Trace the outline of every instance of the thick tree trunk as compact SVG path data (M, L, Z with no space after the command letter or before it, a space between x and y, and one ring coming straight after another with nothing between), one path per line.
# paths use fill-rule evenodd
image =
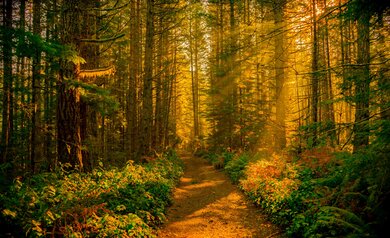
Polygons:
M73 64L74 68L72 69L70 64L63 62L61 66L58 85L57 106L57 142L58 162L64 164L69 163L72 169L76 169L82 170L83 168L82 152L81 131L80 104L80 94L78 89L70 85L66 82L66 78L73 77L77 78L77 71L78 67Z
M60 64L57 98L57 143L58 161L63 164L69 163L71 167L70 169L77 169L81 171L83 168L81 130L80 105L80 94L79 89L71 84L70 80L76 82L80 81L79 76L80 68L80 64L76 62L70 62L63 60ZM72 46L78 49L79 44L75 39L80 38L82 29L81 24L81 13L79 8L80 0L72 0L63 2L61 13L61 20L60 33L61 43Z

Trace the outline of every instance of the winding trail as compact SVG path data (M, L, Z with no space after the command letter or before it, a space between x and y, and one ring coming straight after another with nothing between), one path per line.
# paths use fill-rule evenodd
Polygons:
M224 173L217 171L206 161L200 158L187 156L182 157L185 164L185 172L174 192L174 203L169 209L167 214L168 220L167 224L158 231L158 237L203 238L210 237L261 237L259 238L279 237L280 230L274 225L266 220L264 215L248 201L240 191L231 183L229 179Z

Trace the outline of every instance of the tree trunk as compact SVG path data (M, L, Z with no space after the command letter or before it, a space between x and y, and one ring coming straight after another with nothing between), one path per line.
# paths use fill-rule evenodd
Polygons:
M90 139L97 136L97 118L96 112L92 106L87 102L81 98L80 103L80 128L82 148L83 171L92 171L93 155L91 152L94 148L85 143ZM81 15L82 28L81 37L85 39L100 39L99 31L100 23L99 16L100 12L99 10L91 11L92 10L86 11L86 9L100 8L100 0L83 0L79 6L82 10ZM91 70L98 69L100 65L99 58L99 44L92 44L81 42L79 45L80 55L86 62L79 68L82 70ZM94 80L90 78L84 78L84 84L89 82L85 80Z
M128 147L128 157L134 160L135 153L137 152L138 128L138 123L137 96L137 92L139 73L139 68L141 55L139 47L140 42L139 37L139 23L140 21L138 11L138 5L135 1L131 1L130 12L131 17L130 22L130 39L129 72L129 85L127 101L127 118L128 124L127 129L128 141L127 139Z
M154 0L147 0L146 25L145 51L144 68L144 82L143 93L142 120L142 131L140 141L140 146L139 155L146 155L150 153L151 149L151 142L153 122L153 99L152 95L153 73L153 49L154 39L153 41L154 33Z
M192 107L193 111L194 135L194 139L197 140L199 136L199 124L198 107L199 109L198 102L198 74L197 69L198 71L198 64L197 59L198 61L198 55L197 57L198 52L196 38L197 31L196 22L194 24L193 19L194 16L192 16L191 15L189 24L190 24L189 28L190 32L189 37L190 62L191 73L192 93L192 99L193 103ZM193 25L195 25L195 29L193 29Z
M312 44L312 66L311 89L311 121L314 125L312 132L313 143L312 146L316 146L317 142L317 133L318 111L318 104L319 98L318 91L319 71L318 73L319 68L318 63L319 65L318 42L317 22L316 5L316 0L312 0L312 6L313 28L312 35L313 39Z
M390 120L390 111L388 107L389 105L390 93L389 95L390 85L390 81L389 77L386 77L386 72L388 69L385 64L386 59L386 55L385 48L386 47L385 40L385 36L382 31L384 31L384 25L383 12L380 12L378 18L378 23L380 28L379 39L379 48L380 46L379 55L379 60L381 63L379 71L378 88L383 91L385 92L381 95L380 103L381 107L380 109L381 109L380 115L382 120Z
M41 143L39 143L38 135L39 115L40 102L39 99L41 79L41 73L40 75L41 65L41 53L38 48L34 53L32 68L33 73L32 78L32 103L33 107L32 116L31 141L30 144L31 148L30 153L30 168L32 173L34 173L35 169L36 158L42 156L38 154L42 151L40 151ZM36 36L41 34L41 0L33 0L33 32Z
M286 62L284 44L284 8L286 3L285 0L279 0L275 2L273 7L275 20L275 26L277 30L277 33L275 37L275 71L276 93L275 97L276 103L276 124L275 133L275 147L278 151L286 147L286 133L285 116L286 112L285 105L284 85L285 79L285 66Z
M83 167L81 131L80 104L80 94L79 89L71 84L71 81L78 82L80 81L79 75L80 69L80 64L77 62L70 62L65 60L61 60L60 65L57 98L57 141L58 161L63 164L70 163L70 169L77 169L81 171ZM60 28L61 43L63 44L72 46L78 49L79 43L75 40L81 36L81 13L79 8L80 0L71 0L63 2L61 13L61 20L62 24Z
M162 16L160 16L159 19L158 29L159 33L157 57L156 61L155 92L155 107L154 124L152 136L153 137L152 144L153 148L158 148L161 144L161 140L160 133L162 129L163 125L163 119L162 110L163 104L162 100L163 86L163 67L162 63L163 57L163 35L164 33Z
M325 34L324 36L325 40L324 45L325 43L325 52L326 64L327 72L325 80L325 100L329 101L325 104L325 119L329 124L330 122L330 127L327 129L331 131L328 133L328 137L330 137L331 143L332 145L336 137L335 130L334 131L335 125L335 121L334 108L333 103L329 102L334 99L333 92L332 83L331 62L330 51L329 34L329 30L328 19L325 19L325 27L324 25ZM324 0L324 5L325 9L327 8L326 4L326 0Z
M228 120L229 122L228 127L229 143L229 147L232 148L239 147L239 143L240 139L239 137L240 133L235 134L234 129L237 125L236 116L237 118L238 104L238 97L237 80L236 69L239 68L236 64L237 46L236 28L235 9L235 0L230 0L230 36L229 38L230 42L229 51L230 57L229 57L227 73L228 73L228 84L231 84L230 88L228 88L228 101L231 100L231 105L229 105L230 109Z
M12 104L13 90L12 55L12 9L13 0L3 0L3 24L4 28L3 37L3 64L4 68L3 79L3 97L2 124L1 147L1 151L0 158L2 163L7 162L9 158L9 151L11 142L13 125L13 113Z
M358 48L357 61L357 65L355 71L355 96L356 102L355 121L354 128L353 151L355 152L369 144L369 134L370 130L369 125L369 107L370 85L370 71L369 67L370 61L370 14L367 10L361 12L357 21L357 44Z
M27 77L26 70L26 57L22 56L18 56L17 63L16 72L19 77L14 78L14 100L13 110L14 120L14 124L17 129L19 134L23 131L27 131L25 127L28 126L30 121L26 119L26 115L25 110L22 110L20 105L24 103L25 94L22 89L24 86L25 81ZM26 0L20 0L19 19L19 28L22 32L26 30ZM30 162L26 159L19 164L20 168L26 169L30 169ZM18 153L28 155L31 148L28 146L22 146L28 148L18 148ZM25 44L25 37L23 34L19 34L18 43L22 45ZM31 139L26 137L25 137L25 139Z

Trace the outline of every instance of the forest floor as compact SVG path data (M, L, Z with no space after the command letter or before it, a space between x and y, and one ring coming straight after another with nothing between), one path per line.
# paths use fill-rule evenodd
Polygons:
M245 197L245 195L234 186L226 175L220 171L215 170L206 160L199 158L184 155L183 159L185 166L184 174L174 192L174 201L167 214L168 221L158 232L158 237L177 237L196 238L200 237L204 238L209 237L258 237L262 238L279 237L281 233L279 228L267 221L265 215L249 201Z

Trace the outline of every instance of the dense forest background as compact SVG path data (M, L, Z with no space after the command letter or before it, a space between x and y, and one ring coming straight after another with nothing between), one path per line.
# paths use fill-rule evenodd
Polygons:
M288 146L299 151L319 145L327 145L334 148L356 151L368 145L383 128L380 124L389 119L388 81L389 21L385 2L349 1L146 1L2 1L2 128L1 153L2 163L11 163L19 173L46 171L54 168L60 161L86 171L91 170L99 159L120 164L129 159L138 159L154 151L159 152L172 145L200 147L204 146L248 150L269 147L281 150Z
M147 162L174 147L194 151L208 150L218 153L255 153L267 150L291 158L301 156L314 169L327 165L333 152L341 153L353 161L360 161L350 170L359 175L345 182L350 197L361 196L371 204L370 211L361 211L367 219L389 202L390 78L390 18L388 1L374 0L213 0L206 1L186 0L68 0L1 0L0 118L1 124L0 156L1 184L4 191L18 178L25 178L57 170L87 172L100 168L123 167L129 160ZM357 193L352 186L365 187ZM332 198L335 203L341 202L337 196ZM380 215L387 223L389 216ZM338 166L347 162L333 162ZM352 204L356 210L360 204ZM366 173L367 179L359 178Z

